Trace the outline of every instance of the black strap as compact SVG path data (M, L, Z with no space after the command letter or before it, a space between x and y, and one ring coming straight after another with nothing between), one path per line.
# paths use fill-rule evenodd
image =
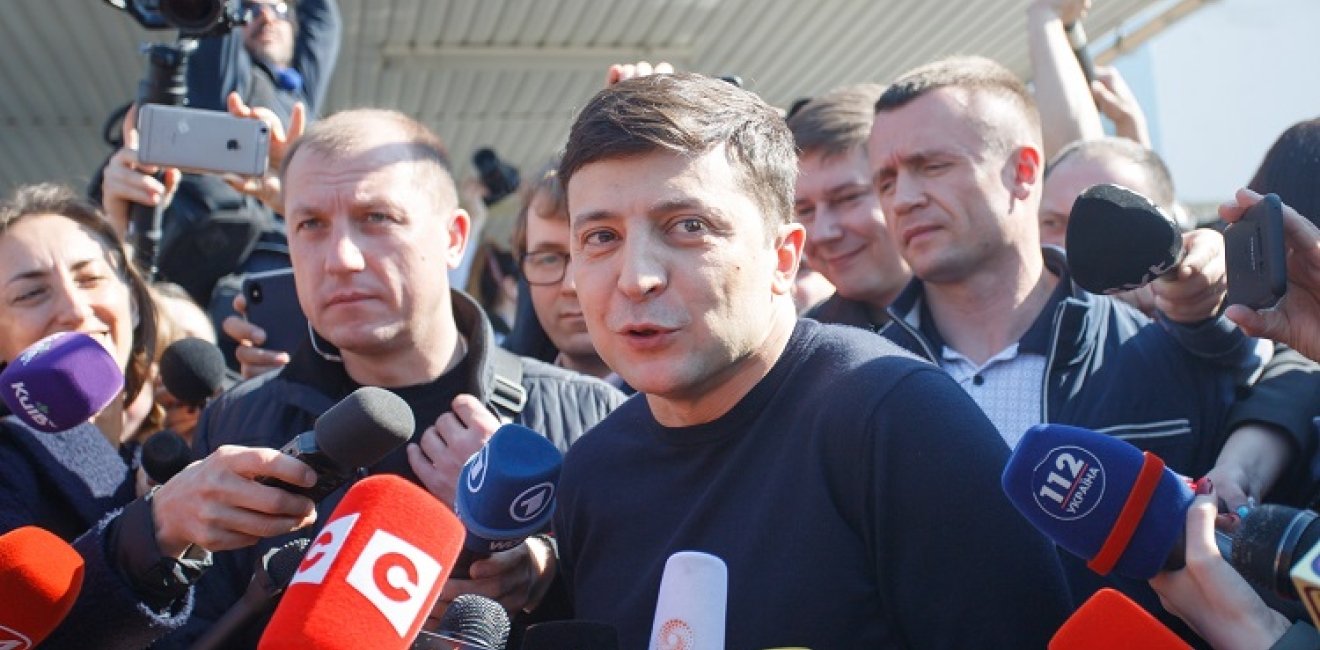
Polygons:
M491 406L500 417L511 421L516 420L525 407L527 399L527 391L521 384L523 373L521 358L500 347L491 347L491 360L493 367L493 384L489 400Z

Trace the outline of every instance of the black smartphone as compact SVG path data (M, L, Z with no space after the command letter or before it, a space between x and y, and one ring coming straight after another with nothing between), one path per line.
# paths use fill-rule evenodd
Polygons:
M249 274L242 282L242 291L246 301L246 319L265 330L267 337L261 348L287 352L291 354L309 337L309 326L298 302L292 268L287 268Z
M1286 260L1281 199L1275 194L1267 194L1238 221L1228 226L1224 232L1228 290L1226 304L1240 304L1256 309L1272 308L1285 295L1287 284Z

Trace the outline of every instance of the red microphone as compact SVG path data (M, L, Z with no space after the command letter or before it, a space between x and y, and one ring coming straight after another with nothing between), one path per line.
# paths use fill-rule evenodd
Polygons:
M408 650L435 604L459 553L466 531L455 515L436 498L410 482L393 475L375 475L358 482L347 493L310 546L261 639L259 649L304 648L335 649L366 648Z
M0 648L7 650L27 650L42 642L59 624L73 606L82 585L84 574L84 560L69 544L52 533L34 526L23 526L0 536L0 620Z
M1151 615L1123 594L1113 589L1106 588L1098 591L1090 598L1065 622L1051 639L1048 645L1049 650L1107 650L1112 648L1137 647L1149 650L1190 650L1190 646Z

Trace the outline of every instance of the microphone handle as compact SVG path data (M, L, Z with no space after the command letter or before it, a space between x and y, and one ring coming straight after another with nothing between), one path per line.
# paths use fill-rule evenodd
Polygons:
M255 478L257 482L280 488L293 493L303 495L318 503L353 478L357 474L357 469L345 469L318 448L311 432L298 435L282 448L282 452L299 460L311 467L317 474L317 483L309 488L293 485L277 479L264 476Z
M451 578L465 579L470 579L470 567L474 562L491 557L490 553L482 551L476 551L464 546L455 562L454 567L450 574Z
M1163 566L1163 570L1168 571L1180 570L1185 567L1185 555L1186 539L1184 533L1178 539ZM1231 563L1233 543L1232 536L1215 529L1214 534L1215 543L1219 553L1225 560Z
M222 650L233 646L240 634L249 629L257 619L273 609L284 589L268 584L272 581L263 569L259 569L243 596L218 619L192 647L191 650Z
M1081 68L1088 83L1096 79L1094 63L1087 49L1087 37L1080 23L1074 23L1064 26L1072 50Z

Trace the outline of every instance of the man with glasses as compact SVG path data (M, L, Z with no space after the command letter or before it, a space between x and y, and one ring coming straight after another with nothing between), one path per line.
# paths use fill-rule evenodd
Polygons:
M556 365L603 379L620 388L625 388L622 381L601 359L590 339L578 300L574 282L566 273L570 261L569 246L569 220L564 191L555 171L551 167L535 183L515 221L513 242L521 273L528 286L528 291L537 322L558 352L554 360Z

